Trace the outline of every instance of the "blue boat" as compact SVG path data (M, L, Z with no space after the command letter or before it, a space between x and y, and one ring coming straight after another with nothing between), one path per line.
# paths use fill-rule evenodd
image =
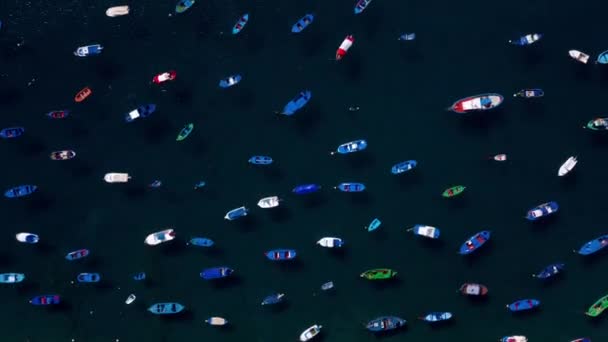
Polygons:
M61 299L59 295L41 295L39 296L34 297L30 300L30 304L35 305L45 306L46 305L56 305L60 303Z
M3 273L1 274L0 275L0 283L4 283L6 284L13 283L17 283L21 282L25 279L25 275L21 273Z
M361 192L365 190L366 188L364 184L362 183L354 183L346 182L338 185L338 186L334 188L337 189L343 192Z
M257 165L268 165L272 163L273 161L273 159L271 157L267 156L252 156L248 161L249 163Z
M136 281L142 281L146 279L146 273L144 272L140 272L133 275L133 279Z
M226 214L224 218L231 221L247 215L248 214L248 210L246 207L242 206L243 207L236 208L232 210L231 210Z
M232 34L234 35L238 34L244 28L247 23L249 19L249 14L244 14L243 16L239 18L234 26L233 25Z
M416 235L417 235L433 239L435 239L439 238L440 234L440 230L437 228L430 226L418 224L413 227L407 230L412 232Z
M541 279L547 279L552 277L556 275L566 268L564 263L556 263L547 266L541 270L541 271L536 274L533 274L533 278L534 277Z
M175 12L179 14L180 13L182 13L189 9L195 2L195 0L179 0L175 8Z
M541 89L523 89L518 92L512 95L515 97L528 98L534 98L543 97L545 92Z
M608 64L608 50L607 50L598 55L596 62L596 63L603 64Z
M242 80L242 76L240 74L236 74L228 77L219 81L219 87L224 88L228 88L233 86L237 84Z
M295 114L295 112L302 108L308 103L311 98L312 94L310 90L305 90L300 92L297 96L285 105L281 114L289 116Z
M1 137L5 139L14 138L21 136L25 131L26 130L22 127L12 127L8 128L5 128L1 130L0 131L0 137Z
M103 47L99 44L90 44L92 45L83 46L79 47L73 52L75 56L84 57L92 55L96 55L101 54Z
M312 14L306 14L293 25L292 28L291 32L294 33L299 33L302 31L312 23L314 19L314 15Z
M206 247L210 247L214 245L214 241L211 240L207 238L195 237L190 239L189 244L191 244L195 246Z
M261 303L261 305L273 305L281 303L284 299L285 294L281 293L274 293L276 294L272 294L265 297Z
M531 221L535 221L540 218L556 213L558 211L559 207L557 203L553 201L545 203L533 208L527 212L526 219Z
M228 267L223 266L221 267L216 267L205 269L200 273L200 277L206 280L209 280L225 278L229 276L234 273L234 270Z
M74 251L68 253L65 258L70 261L81 259L89 255L90 253L91 252L87 249L82 249Z
M405 161L395 164L391 169L391 173L397 175L411 170L417 166L417 161L415 160L407 160L409 161Z
M525 35L513 40L509 40L509 44L510 43L514 45L525 46L530 45L541 39L543 35L538 33L531 33L533 34L529 34Z
M595 253L601 250L607 246L608 246L608 235L604 235L587 242L578 250L578 254L583 255L590 255Z
M19 242L31 244L35 244L39 242L39 236L36 234L24 232L16 234L16 238Z
M131 111L125 115L125 121L127 122L131 122L139 118L143 118L147 117L154 112L156 108L156 104L148 104L140 106L139 107Z
M308 194L316 192L321 189L321 186L320 186L316 184L304 184L306 185L302 185L296 186L293 190L292 188L292 192L299 195Z
M359 0L356 4L354 8L354 12L355 14L359 14L363 12L371 2L373 0Z
M408 41L415 40L416 36L416 34L414 33L404 33L399 36L398 40L403 41Z
M4 196L8 198L16 198L26 196L31 194L37 190L37 186L33 185L22 185L9 189L5 191Z
M99 273L80 273L77 277L77 281L80 283L96 283L100 281L101 277Z
M477 233L464 242L460 248L459 253L462 255L467 255L472 253L482 246L490 239L491 233L490 231L482 231Z
M159 315L165 315L176 314L184 310L184 306L178 303L156 303L151 305L148 309L148 311L154 314Z
M331 152L330 154L333 155L337 153L341 154L345 154L357 152L364 150L367 148L367 141L363 139L359 139L361 140L356 140L339 145L335 152Z
M162 181L160 180L154 180L153 182L148 185L148 187L153 188L160 188L162 185Z
M374 319L370 321L366 324L366 329L373 332L384 332L396 329L405 326L406 320L399 317L393 316L383 316Z
M535 299L522 299L524 300L519 300L505 306L512 312L516 312L530 310L535 308L539 306L540 305L540 301Z
M266 257L270 260L277 261L291 260L295 258L297 254L295 250L291 249L278 249L276 250L271 250L264 253Z
M437 322L446 321L452 318L452 313L448 312L432 312L428 314L418 318L421 320L432 323Z
M373 231L377 229L378 229L381 224L381 222L378 218L374 218L369 225L364 228L369 232Z

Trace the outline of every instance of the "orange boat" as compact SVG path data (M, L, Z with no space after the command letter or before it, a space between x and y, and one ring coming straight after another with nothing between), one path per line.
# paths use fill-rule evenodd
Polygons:
M92 90L88 87L85 87L76 94L75 99L74 97L75 102L81 102L85 100L86 98L92 94Z

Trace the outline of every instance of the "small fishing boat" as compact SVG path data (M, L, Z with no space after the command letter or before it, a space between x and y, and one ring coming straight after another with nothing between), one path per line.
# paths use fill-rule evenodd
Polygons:
M139 272L133 275L133 279L136 281L142 281L146 279L146 273L144 272Z
M522 311L531 310L539 306L540 305L540 301L535 299L522 299L524 300L519 300L505 306L512 312L517 312Z
M224 319L226 318L218 317L210 317L205 320L205 321L207 324L215 326L223 326L227 324L228 324L228 320Z
M531 221L535 221L542 217L545 217L555 213L558 211L559 207L557 203L553 201L541 204L533 208L527 212L526 219Z
M422 225L418 224L413 227L407 230L408 232L410 231L417 235L433 239L435 239L439 238L440 234L440 230L437 228L430 226Z
M200 277L206 280L211 280L224 278L228 277L234 273L234 270L228 267L222 266L218 267L216 267L205 269L200 273Z
M39 296L34 297L28 302L33 305L38 305L42 306L51 305L56 305L60 303L61 299L59 295L41 295Z
M104 175L104 181L108 183L127 183L131 178L128 173L108 173Z
M176 79L176 71L170 70L172 71L165 72L158 74L153 77L152 82L156 84L160 84L165 82L172 81Z
M361 192L365 190L366 188L364 184L362 183L356 183L344 182L346 183L341 183L337 186L334 188L344 192Z
M16 234L16 240L22 243L35 244L39 242L39 236L32 233L23 232Z
M145 238L144 243L151 246L155 246L165 242L167 242L175 239L176 235L174 230L172 229L166 229L161 231L150 234Z
M372 1L373 0L358 0L354 8L354 12L355 14L359 14L363 12Z
M301 342L305 342L310 340L319 334L322 328L321 324L320 326L315 324L307 329L301 333L299 338Z
M101 53L103 49L103 47L99 44L93 44L79 47L74 51L74 55L81 57L84 57L92 55L97 55Z
M259 200L257 204L260 208L273 208L279 206L280 200L278 196L272 196L270 197L266 197Z
M178 303L156 303L151 305L148 309L149 312L156 315L165 315L176 314L184 310L185 308L184 306Z
M354 38L353 35L347 35L336 51L336 57L335 57L337 61L341 60L347 53L348 51L352 46L354 42Z
M514 45L525 46L530 45L541 39L543 35L538 33L531 33L533 34L529 34L525 35L513 40L509 40L509 44L510 43Z
M448 312L432 312L424 316L420 317L419 318L419 319L427 322L433 323L450 320L453 316L452 313Z
M128 5L125 5L121 6L116 6L108 8L105 13L109 17L114 17L121 16L129 14L130 9Z
M136 299L136 295L134 294L130 294L125 301L125 304L129 305L129 304L133 303Z
M340 154L345 154L357 152L364 150L367 148L367 141L363 139L358 139L360 140L356 140L352 141L339 145L335 152L332 151L330 154L333 155L337 153Z
M175 12L179 14L180 13L182 13L188 10L195 2L195 0L179 0L175 8Z
M565 263L556 263L547 266L540 271L536 274L533 274L533 277L541 279L547 279L552 277L563 271L565 267Z
M312 94L310 90L304 90L298 94L295 98L290 101L285 105L281 114L289 116L295 114L295 112L302 108L308 103L311 98Z
M385 268L380 268L378 269L374 269L368 270L360 274L360 277L364 278L368 280L382 280L394 278L397 274L397 272L391 269Z
M578 250L578 254L583 255L590 255L595 253L601 250L607 246L608 246L608 235L604 235L587 242Z
M378 218L374 218L369 225L370 226L365 226L364 229L365 229L369 232L373 231L379 228L381 224L381 222Z
M235 35L239 33L240 33L247 23L249 19L249 14L245 14L239 18L235 24L232 29L232 34Z
M592 342L590 338L578 338L576 339L569 342Z
M508 160L507 159L507 155L505 154L497 154L490 158L496 161L500 161L500 162Z
M66 117L69 115L69 111L67 110L54 110L56 111L51 111L46 114L49 117L53 119L61 119Z
M608 308L608 295L605 296L599 299L591 306L588 309L585 313L586 315L591 317L595 317L599 316L602 312Z
M500 341L501 342L528 342L528 340L526 336L523 336L515 335L513 336L506 336L501 338Z
M320 190L321 188L322 187L316 184L304 184L306 185L301 185L297 186L293 189L292 190L293 193L300 195L308 194L316 192Z
M139 107L131 111L125 115L125 121L127 122L131 122L139 118L143 118L147 117L154 112L156 108L156 104L148 104L140 106Z
M21 185L13 188L11 188L5 191L4 196L8 198L17 198L27 196L31 194L37 190L37 186L35 185Z
M182 141L184 140L189 136L192 131L194 127L194 124L192 123L187 123L180 131L176 139L176 141Z
M466 187L462 185L458 185L449 188L443 191L442 196L445 198L450 198L461 194L466 188Z
M239 74L235 74L237 75L232 75L226 78L219 81L219 87L224 88L228 88L233 86L237 84L242 80L242 76Z
M83 101L87 98L92 94L92 90L88 87L85 87L78 92L77 92L74 98L75 102L79 103Z
M599 54L597 58L596 63L601 64L608 64L608 51L605 51L600 54Z
M81 250L77 250L67 253L67 255L65 257L66 260L71 261L77 260L80 259L87 257L90 253L91 252L87 249L79 249Z
M99 273L80 273L77 277L77 281L80 283L96 283L100 281L101 277Z
M196 190L200 189L204 187L205 187L206 183L205 181L199 181L195 184L194 189Z
M0 131L0 137L1 137L5 139L15 138L20 136L25 132L25 128L23 127L8 127L10 128L5 128L1 130Z
M271 157L267 156L252 156L252 157L248 159L248 162L252 164L259 165L268 165L272 163L273 161L273 159Z
M488 291L488 289L485 285L476 283L463 283L459 289L459 292L464 295L469 296L479 296L479 297L487 295Z
M403 326L407 323L406 320L396 316L383 316L370 320L365 326L367 330L374 332L384 332L392 330L397 329Z
M202 247L210 247L214 245L214 241L210 239L201 237L194 237L190 239L188 244L191 245Z
M51 160L68 160L73 158L76 156L76 152L72 150L64 150L60 151L57 151L51 152L49 156Z
M332 237L325 237L319 240L318 240L316 244L322 246L320 247L333 248L339 248L343 246L344 245L344 241L340 238Z
M241 207L230 210L225 216L224 219L229 220L234 220L247 215L248 213L248 209L243 206Z
M322 291L327 291L334 288L334 284L332 280L321 285L321 287L320 287Z
M482 231L477 233L471 237L461 245L459 252L462 255L467 255L472 253L482 246L490 239L491 233L490 231Z
M587 64L590 57L590 56L580 51L576 50L569 50L569 56L575 60L580 62L584 64Z
M593 130L608 130L608 117L604 117L606 118L597 118L590 120L584 128L587 128Z
M312 23L314 19L314 15L312 14L306 14L293 25L291 31L293 33L299 33L301 32Z
M154 180L153 182L148 185L148 187L153 188L160 188L162 185L162 181L160 180Z
M397 40L402 41L410 41L415 40L416 36L416 33L404 33L400 35Z
M274 293L276 294L272 294L265 297L261 303L261 305L273 305L281 303L284 299L285 294L281 293Z
M391 173L395 175L403 173L411 170L417 166L417 161L415 160L407 160L409 161L404 161L396 164L392 166L391 171Z
M25 275L21 273L4 273L0 274L0 283L17 283L21 282L25 279Z
M489 93L485 94L477 95L461 99L457 101L450 107L447 109L460 114L479 111L484 111L492 109L497 107L503 103L504 98L502 95L495 93Z
M545 92L541 89L523 89L512 95L514 96L512 97L530 98L534 98L543 97Z
M274 261L279 261L290 260L294 259L297 255L296 250L292 249L277 249L275 250L271 250L264 253L267 259Z
M558 176L564 176L570 172L575 167L578 162L577 157L575 156L571 156L561 165L558 171Z

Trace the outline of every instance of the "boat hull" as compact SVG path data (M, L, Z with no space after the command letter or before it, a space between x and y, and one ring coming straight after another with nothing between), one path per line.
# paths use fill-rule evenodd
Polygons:
M26 196L30 195L37 190L37 186L33 185L21 185L16 187L9 189L5 191L4 196L8 198L17 198Z
M461 294L468 296L475 296L475 297L488 295L487 294L488 292L488 288L484 285L475 283L466 283L461 286L459 290Z
M68 253L65 257L66 260L71 261L77 260L80 259L87 257L90 253L91 252L87 249L82 249L74 251Z
M228 77L219 81L219 87L222 88L228 88L237 85L242 80L242 76L240 74L236 74Z
M22 282L25 278L25 275L21 273L4 273L0 274L0 283L10 284L14 283L18 283Z
M411 170L417 166L417 161L415 160L409 160L407 161L401 162L392 166L391 171L391 173L395 175L403 173Z
M166 242L174 240L176 235L174 230L172 229L167 229L162 231L161 231L150 234L145 238L144 243L151 246L155 246L160 244Z
M608 235L603 235L586 243L578 250L578 254L586 256L586 255L590 255L596 253L601 250L608 246Z
M384 280L394 278L397 274L397 272L391 269L373 269L364 272L359 276L361 277L370 280Z
M533 208L527 212L526 218L530 221L535 221L543 217L555 214L559 210L559 206L556 202L552 201L550 202L544 203L538 206Z
M341 191L344 192L361 192L365 190L366 186L362 183L340 183L336 188Z
M40 306L55 305L60 304L61 300L60 296L58 295L43 295L34 297L30 300L30 304Z
M345 37L345 38L338 48L336 52L336 56L335 57L338 61L342 59L348 52L354 43L354 39L353 35L349 35Z
M320 190L321 188L322 187L316 184L306 184L304 185L300 185L295 187L292 191L294 193L300 195L308 194L316 192Z

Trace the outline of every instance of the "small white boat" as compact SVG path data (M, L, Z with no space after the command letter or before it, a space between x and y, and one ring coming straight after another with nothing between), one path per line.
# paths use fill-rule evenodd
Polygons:
M104 181L108 183L127 183L131 177L126 173L108 173L104 175Z
M338 247L338 248L343 246L344 245L344 241L340 238L332 237L325 237L317 241L317 244L323 247L330 248Z
M169 241L173 240L175 237L175 233L173 229L168 229L154 233L151 234L147 236L144 242L145 244L153 246Z
M119 6L111 7L106 10L106 15L109 17L115 17L129 14L129 6L125 5L121 6Z
M257 204L260 208L273 208L279 206L279 202L280 200L278 196L273 196L269 197L261 198Z
M569 56L577 61L578 61L584 64L587 64L588 60L589 60L590 56L580 51L576 50L569 50Z
M440 230L438 228L426 225L422 225L418 224L411 228L406 231L411 231L415 234L421 236L433 239L435 239L439 238L440 234Z
M570 172L576 165L578 161L576 156L572 156L566 160L567 161L563 163L559 169L558 174L559 177L564 176Z
M127 305L133 303L136 299L136 298L135 294L130 294L125 301L125 305L126 303Z
M507 159L507 155L505 154L498 154L492 157L495 161L506 161Z
M313 338L318 335L322 328L322 326L320 325L316 325L316 324L303 331L300 336L300 341L304 342L307 341L311 340Z
M34 244L39 242L39 236L32 233L22 232L17 234L16 233L16 237L17 241L24 243Z
M211 317L207 319L204 321L210 325L219 326L221 326L226 325L228 322L229 321L224 318L220 317Z
M502 342L527 342L528 340L526 336L514 335L516 336L507 336L502 338L501 341Z

